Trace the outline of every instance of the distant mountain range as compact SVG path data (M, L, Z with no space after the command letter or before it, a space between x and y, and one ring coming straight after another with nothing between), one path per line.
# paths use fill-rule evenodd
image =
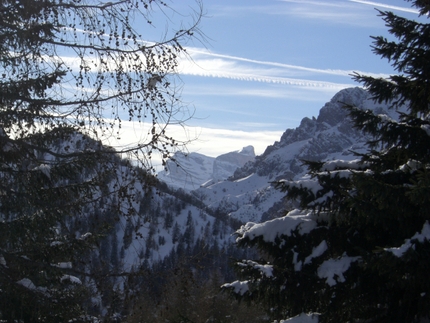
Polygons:
M181 259L199 259L199 270L218 270L225 277L230 274L229 263L231 258L242 258L242 253L250 250L239 250L235 248L232 234L239 225L249 221L258 222L284 215L285 211L294 207L283 202L283 194L272 187L271 182L283 178L295 180L305 175L306 169L302 164L303 160L333 160L338 159L351 160L356 158L353 152L365 152L367 138L353 128L342 106L348 104L364 109L371 109L380 114L391 115L386 105L374 103L367 92L360 88L349 88L341 91L322 107L317 118L304 118L297 128L286 130L278 141L269 146L262 155L256 157L252 146L245 147L241 151L229 152L215 158L196 153L174 155L175 161L167 162L167 170L158 174L159 183L154 187L146 190L138 186L134 189L137 193L133 202L134 209L138 210L137 214L115 221L112 216L110 233L101 241L100 251L94 255L92 263L109 263L111 272L120 272L145 268L156 270L164 270L175 267ZM82 233L87 231L77 220L69 225ZM105 218L110 215L96 214L100 218ZM88 215L90 224L92 215ZM109 204L109 200L102 203Z
M391 114L386 105L374 103L367 92L360 88L349 88L341 91L322 107L317 118L305 117L297 128L286 130L278 141L269 146L262 155L256 157L252 146L248 146L239 151L229 152L215 158L196 153L185 154L176 153L173 160L167 163L167 171L163 171L158 174L159 184L157 188L151 191L138 193L135 204L139 214L116 224L108 250L117 249L109 253L125 269L149 266L173 261L180 253L197 252L196 245L201 244L217 253L220 249L233 250L231 233L241 224L247 222L258 222L284 215L285 211L294 207L285 203L283 199L284 194L273 188L270 182L285 178L294 180L306 175L306 169L302 164L302 160L333 160L338 159L351 160L357 158L353 152L365 152L368 138L354 129L342 106L346 104L353 105L362 109L371 109L380 114Z
M186 191L197 190L200 186L212 184L224 180L233 175L236 169L243 166L247 163L255 160L254 146L248 146L239 151L235 151L220 155L216 158L193 152L189 154L185 154L181 152L177 152L174 156L173 160L168 161L166 169L158 174L158 178L173 188L180 188Z
M226 180L220 181L220 177L210 181L203 180L199 182L196 178L208 177L210 170L202 176L199 169L190 164L184 166L188 174L201 174L193 178L196 190L191 193L197 196L208 207L219 212L228 214L230 218L243 222L258 222L279 216L286 209L292 208L292 205L285 205L282 200L283 194L273 188L269 182L284 178L293 180L302 177L306 172L306 168L302 166L302 160L333 160L338 159L349 160L357 158L353 152L365 152L367 138L361 133L354 129L342 106L351 105L364 109L374 110L379 114L392 114L384 104L375 104L368 93L361 88L356 87L342 90L322 107L317 118L303 118L299 126L294 129L288 129L284 132L279 141L268 147L263 154L239 167L229 177L225 171ZM161 175L160 179L170 185L166 177ZM203 159L203 155L198 155Z

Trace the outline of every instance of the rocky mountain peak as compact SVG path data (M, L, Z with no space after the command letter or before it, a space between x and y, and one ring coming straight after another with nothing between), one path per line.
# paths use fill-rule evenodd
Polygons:
M369 138L354 128L343 106L351 105L361 109L370 109L382 114L390 114L387 106L383 104L376 104L364 89L358 87L343 90L338 93L320 109L318 117L304 117L297 128L285 130L279 141L268 147L262 155L255 158L255 162L250 162L237 169L232 177L227 181L204 187L199 190L200 196L207 196L207 203L228 213L236 219L260 222L262 214L264 218L274 216L282 207L282 194L272 188L269 183L281 179L295 180L304 175L306 171L303 160L322 161L332 159L350 160L356 158L354 152L363 152L367 150L366 144Z
M255 157L255 151L253 146L252 145L248 145L250 146L243 147L241 151L240 150L239 154L243 155L252 156L250 157Z
M369 94L364 89L357 87L342 90L336 94L333 98L322 107L316 120L319 123L325 123L331 126L334 126L344 120L346 116L345 110L341 108L345 105L349 105L358 107L362 107L365 100L369 99Z

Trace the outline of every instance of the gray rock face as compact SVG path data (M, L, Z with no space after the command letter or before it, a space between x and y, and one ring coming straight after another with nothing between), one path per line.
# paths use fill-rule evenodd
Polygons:
M269 176L269 181L282 177L290 178L302 173L304 170L301 166L301 160L323 160L327 158L332 154L344 152L354 144L362 145L367 140L364 136L352 127L352 123L347 116L345 110L341 107L347 104L351 105L364 109L375 109L373 102L370 99L370 95L364 90L358 87L343 90L338 93L328 102L321 108L317 118L310 118L306 117L302 119L300 126L294 129L287 129L281 137L280 141L275 143L267 148L263 155L257 156L254 164L247 165L235 172L234 177L236 179L247 176L252 173L257 173L261 176Z

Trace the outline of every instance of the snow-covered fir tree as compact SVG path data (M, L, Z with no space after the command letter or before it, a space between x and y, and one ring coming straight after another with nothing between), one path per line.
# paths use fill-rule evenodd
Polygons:
M274 184L286 194L286 198L300 201L300 208L289 212L286 216L259 224L248 223L236 232L238 245L259 248L264 259L259 261L243 260L236 264L241 280L223 285L240 298L264 304L271 318L277 320L297 317L297 321L329 322L427 322L430 318L430 222L430 33L430 24L406 19L389 12L379 12L395 40L375 36L373 50L378 55L389 60L398 73L385 79L355 74L354 79L362 83L377 103L389 104L395 116L345 105L355 127L370 136L368 153L357 154L357 160L335 160L324 162L306 162L309 169L308 175L297 181L282 180ZM425 18L430 14L430 1L411 1Z

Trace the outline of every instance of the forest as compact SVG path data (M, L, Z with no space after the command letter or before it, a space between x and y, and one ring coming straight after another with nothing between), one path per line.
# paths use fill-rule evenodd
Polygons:
M349 159L320 159L315 155L288 162L289 172L276 173L282 159L265 159L281 142L236 171L221 190L227 196L236 184L255 175L271 177L270 186L283 197L260 215L261 221L243 222L232 216L242 202L237 199L220 199L216 191L174 189L157 178L157 160L165 169L177 152L186 152L189 141L180 140L168 132L173 124L186 128L186 121L193 117L192 110L181 99L180 60L189 57L187 44L206 41L200 22L204 19L204 3L196 1L186 20L176 24L167 13L172 7L160 0L123 0L105 3L88 0L5 0L0 2L1 95L0 99L0 322L313 322L428 322L430 318L430 95L430 24L404 18L389 11L377 11L393 39L372 35L374 54L388 61L397 73L384 78L353 73L352 79L364 89L342 92L365 96L374 108L364 109L352 101L339 102L352 137L366 138L363 150L348 149ZM158 41L143 40L140 22L152 27L155 13L164 15L165 31ZM125 121L138 125L142 135L126 146L113 146L111 138L119 138ZM287 140L306 135L318 120L304 119L300 127L284 134ZM257 202L264 203L267 192L244 195L250 213L258 211ZM430 13L429 0L408 0L426 19Z

